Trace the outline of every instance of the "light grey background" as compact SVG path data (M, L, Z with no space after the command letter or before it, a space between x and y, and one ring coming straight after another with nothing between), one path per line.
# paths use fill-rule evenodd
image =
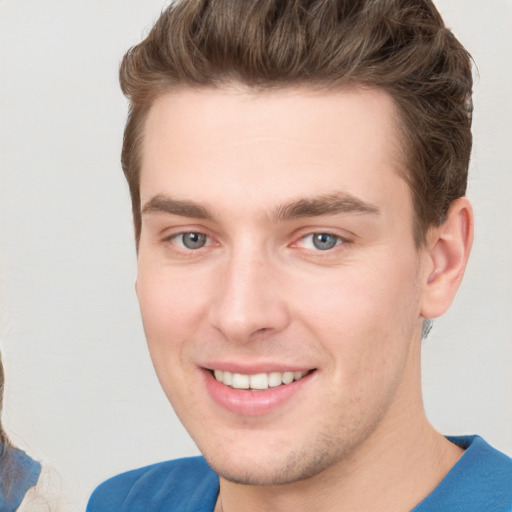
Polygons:
M156 381L146 348L134 292L135 262L128 194L118 161L126 104L117 86L117 67L124 50L141 39L161 11L161 0L0 0L0 344L6 369L6 393L3 420L13 441L55 469L59 477L54 490L62 495L62 512L82 511L88 495L100 480L121 471L161 460L198 453L174 415ZM475 86L474 148L469 193L476 211L476 240L466 279L450 313L437 322L424 348L424 380L426 408L434 424L444 433L479 433L504 452L512 455L512 246L512 169L510 153L512 142L512 2L508 0L444 0L437 2L448 23L476 59L480 75Z

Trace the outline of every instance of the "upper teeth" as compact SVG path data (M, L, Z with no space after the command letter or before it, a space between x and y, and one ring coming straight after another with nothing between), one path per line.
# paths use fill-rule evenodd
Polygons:
M228 371L214 370L214 375L217 381L237 389L247 389L264 390L270 387L276 387L282 384L289 384L295 380L298 380L308 373L307 371L291 372L274 372L249 375L234 373Z

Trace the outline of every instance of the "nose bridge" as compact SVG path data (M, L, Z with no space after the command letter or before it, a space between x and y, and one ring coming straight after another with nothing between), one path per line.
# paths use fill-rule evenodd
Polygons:
M276 271L271 256L263 249L250 241L233 249L227 258L218 277L218 287L210 309L210 320L213 326L221 331L227 339L238 342L249 341L255 333L278 331L284 328L288 322L287 308L278 283L274 278Z

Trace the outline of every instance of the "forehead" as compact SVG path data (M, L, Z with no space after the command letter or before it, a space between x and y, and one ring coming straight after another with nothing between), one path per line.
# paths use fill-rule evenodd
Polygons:
M335 91L317 91L309 89L284 89L268 92L257 92L235 87L228 89L182 89L159 97L149 111L145 127L140 181L142 205L157 194L171 193L180 197L218 205L224 200L243 204L248 194L259 195L260 203L295 199L306 195L327 194L336 189L374 203L382 186L401 179L399 140L396 127L396 107L389 95L382 90L363 88Z

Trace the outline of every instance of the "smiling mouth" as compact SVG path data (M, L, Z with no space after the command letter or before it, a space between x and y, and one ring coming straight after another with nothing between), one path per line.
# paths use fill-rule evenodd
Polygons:
M290 371L280 372L261 373L250 375L218 370L213 370L212 373L217 381L234 389L249 390L255 390L260 391L281 386L285 386L301 379L314 370L291 372Z

